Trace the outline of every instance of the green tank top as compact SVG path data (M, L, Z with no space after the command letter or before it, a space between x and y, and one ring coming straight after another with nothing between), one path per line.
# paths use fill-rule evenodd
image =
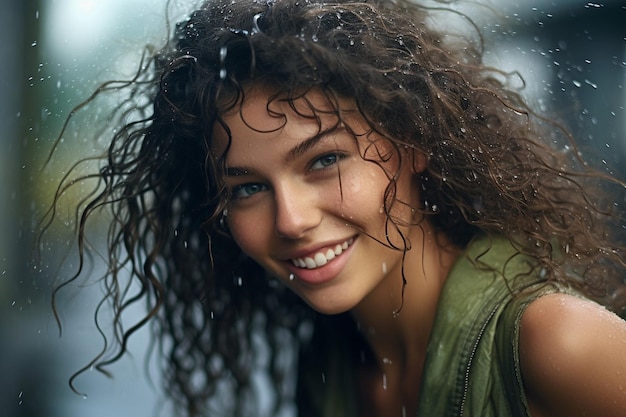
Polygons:
M483 238L472 243L465 254L454 265L445 283L428 347L422 383L418 417L530 417L520 370L519 351L519 332L522 313L532 301L543 295L556 292L575 292L559 283L547 283L541 279L541 270L528 258L519 254L506 240Z
M542 272L531 259L518 253L506 239L483 237L472 242L455 263L443 287L427 351L419 400L418 417L530 417L521 376L518 345L521 316L527 306L540 296L556 292L576 293L563 284L546 282L541 278ZM359 407L355 389L354 360L349 359L356 354L347 350L341 340L352 337L341 337L343 332L338 332L336 338L328 338L328 329L320 339L324 346L319 346L300 360L308 361L307 372L300 374L301 393L307 392L304 410L301 406L297 415L301 417L358 417Z

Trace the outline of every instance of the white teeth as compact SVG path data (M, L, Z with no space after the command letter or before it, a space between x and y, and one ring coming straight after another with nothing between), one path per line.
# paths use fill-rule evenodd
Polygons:
M328 261L324 254L322 253L317 253L314 258L315 262L318 265L316 266L321 266L325 265Z
M324 252L320 252L316 253L313 257L295 258L291 260L294 266L301 268L314 269L323 266L333 259L338 256L353 243L353 237L341 244L336 245L334 249L329 249Z

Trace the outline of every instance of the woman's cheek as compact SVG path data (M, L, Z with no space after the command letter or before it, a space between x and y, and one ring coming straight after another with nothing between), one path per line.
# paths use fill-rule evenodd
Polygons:
M251 210L247 210L243 213L234 213L229 216L229 228L233 238L242 251L253 258L257 259L259 249L267 245L267 233L268 221L263 221L258 214Z

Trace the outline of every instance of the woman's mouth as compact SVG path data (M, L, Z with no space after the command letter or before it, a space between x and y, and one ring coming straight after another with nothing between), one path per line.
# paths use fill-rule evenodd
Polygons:
M350 238L342 243L332 247L324 249L309 257L297 258L290 259L293 265L299 268L313 269L321 267L325 265L334 258L339 256L354 242L354 238Z

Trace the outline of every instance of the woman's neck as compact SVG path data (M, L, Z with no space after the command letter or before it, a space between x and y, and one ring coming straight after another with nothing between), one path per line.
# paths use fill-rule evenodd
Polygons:
M422 365L435 316L440 293L451 267L460 251L440 235L426 229L415 228L411 238L411 242L424 242L420 245L415 244L407 254L404 264L404 277L407 281L403 291L402 269L391 271L383 282L352 311L353 316L371 347L380 370L388 370L393 374L401 370L416 369Z

